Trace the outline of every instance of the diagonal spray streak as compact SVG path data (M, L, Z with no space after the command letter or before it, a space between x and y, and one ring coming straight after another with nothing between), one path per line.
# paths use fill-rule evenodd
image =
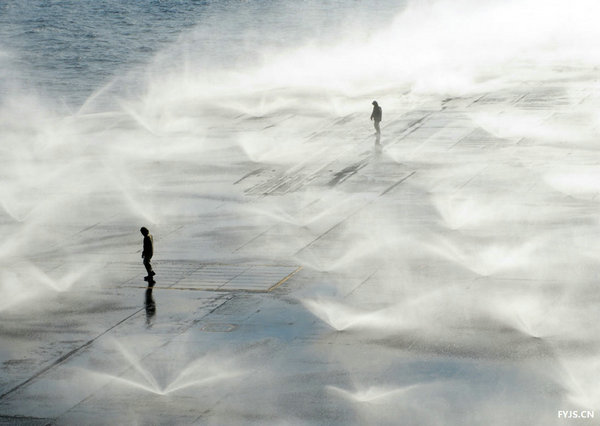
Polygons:
M126 379L122 377L105 373L91 371L87 371L87 373L99 378L108 379L115 382L152 393L158 395L166 395L166 392L160 390L153 387L149 385L132 380Z
M127 189L124 183L125 176L121 175L117 176L114 172L110 174L115 186L122 194L125 200L133 210L138 214L143 217L146 223L158 224L157 220L148 213L149 209L144 207L141 201L134 197L131 191Z
M0 187L0 206L14 221L22 223L32 220L43 220L47 218L49 208L54 209L58 206L62 206L65 201L85 195L85 193L77 192L72 193L67 196L63 193L57 194L55 189L64 187L64 182L76 175L87 165L83 159L74 159L67 165L60 165L55 162L41 166L32 166L27 174L18 173L11 182ZM79 182L83 179L78 177Z
M46 273L34 265L30 265L29 271L31 276L48 287L58 292L63 292L68 290L78 281L83 277L88 275L93 268L91 265L69 272L58 279L53 279Z
M20 264L18 269L4 268L0 273L0 312L14 305L40 294L49 289L56 292L65 292L72 288L83 277L88 275L93 268L91 265L71 271L56 279L50 276L40 268L30 263ZM25 282L29 285L24 286Z
M226 379L236 377L245 373L243 371L230 368L226 365L215 365L215 362L205 357L192 362L182 370L172 382L166 386L165 393L171 393L183 389L196 386L205 385ZM214 371L218 369L218 373Z
M335 329L339 331L356 328L363 328L388 330L406 327L409 323L408 318L398 315L400 305L386 308L370 312L365 312L354 309L346 305L333 301L304 299L302 302L309 311Z
M429 333L435 332L428 326L433 320L438 321L441 314L447 319L437 329L438 333L465 322L462 313L466 308L474 315L485 318L489 316L485 304L473 309L470 305L454 305L450 307L439 308L454 293L449 293L448 289L442 288L419 295L413 295L400 302L369 312L361 311L339 302L332 300L323 300L305 299L300 302L314 315L338 331L353 329L368 330L381 334L394 334L400 331L402 332L418 330ZM502 324L508 323L512 325L510 315L497 313L493 316Z
M279 204L249 207L245 207L246 211L250 214L256 215L258 217L272 219L275 225L280 223L292 225L299 227L306 227L314 224L318 224L325 219L338 216L342 213L347 206L351 206L355 199L351 197L347 197L343 199L328 200L323 202L324 208L317 211L308 211L304 208L297 209L292 213L288 212L284 207Z
M363 389L352 391L347 390L334 386L326 386L326 389L344 398L355 402L366 403L374 403L383 402L388 399L400 397L414 389L421 387L421 385L412 385L396 388L389 388L377 386L373 386Z
M569 393L568 397L570 401L583 407L600 409L600 387L599 383L600 373L600 363L596 357L592 359L588 359L584 365L576 365L567 361L564 363L569 379L567 386Z
M120 381L125 381L132 385L149 391L154 393L163 395L164 393L152 374L148 371L142 367L140 360L136 358L117 341L114 342L118 349L125 358L136 371L141 374L147 383L146 385L142 383L127 380L119 377Z
M0 270L0 312L1 312L30 298L38 294L36 290L29 287L23 287L23 280L13 271Z
M135 111L135 108L131 107L128 103L123 100L120 100L119 105L125 113L131 117L139 126L148 132L153 135L157 135L158 133L154 127L140 114Z
M111 90L114 85L116 80L113 80L108 83L97 90L88 97L74 114L76 116L80 116L85 115L87 110L90 109L95 100L96 100L102 96L110 90Z
M372 314L367 314L338 303L330 301L320 301L308 299L301 301L309 311L338 331L342 331L359 324L363 324Z
M198 365L191 368L189 367L182 371L174 381L165 388L165 394L171 393L183 389L191 387L206 385L223 380L239 376L244 373L240 371L222 372L211 376L198 379L193 379L188 376L198 371Z
M457 230L467 226L479 226L493 224L507 219L511 213L509 209L503 209L504 200L496 200L492 202L488 200L479 200L476 195L459 196L444 194L436 194L432 196L432 203L441 216L444 225L453 230Z
M489 276L500 271L526 265L530 262L531 256L539 247L542 242L534 238L521 244L510 245L493 245L483 248L477 245L477 250L470 251L456 243L446 238L438 237L433 241L421 244L429 251L435 253L444 258L459 264L481 276Z
M0 195L0 207L15 221L21 223L25 222L29 215L31 214L31 209L26 213L22 213L18 212L15 201L15 197L9 196L5 193L5 194Z
M109 378L119 383L146 391L158 395L166 395L184 389L197 386L205 386L223 380L239 376L245 373L241 370L229 369L223 367L220 372L207 376L205 371L215 366L207 366L208 361L204 359L196 360L182 370L173 381L165 386L160 386L158 382L152 374L146 369L142 367L141 360L136 357L116 340L115 342L116 347L128 362L142 377L143 381L138 381L111 374L100 372L90 372L98 377ZM204 377L197 378L198 375L204 375Z

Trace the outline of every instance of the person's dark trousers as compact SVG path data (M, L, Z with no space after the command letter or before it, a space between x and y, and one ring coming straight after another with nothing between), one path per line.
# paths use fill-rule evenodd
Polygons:
M146 258L144 258L143 263L147 271L149 277L153 276L154 275L150 261L152 259Z

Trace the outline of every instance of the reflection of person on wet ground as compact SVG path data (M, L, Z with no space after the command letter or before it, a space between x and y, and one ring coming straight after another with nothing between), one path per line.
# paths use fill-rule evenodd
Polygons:
M147 324L150 324L152 319L156 313L156 304L153 297L153 289L149 287L146 291L145 296L145 302L146 318Z
M148 229L143 226L140 231L144 237L143 242L143 248L142 253L143 263L147 271L148 275L143 280L148 281L149 287L155 284L153 277L155 274L150 263L153 255L153 238Z

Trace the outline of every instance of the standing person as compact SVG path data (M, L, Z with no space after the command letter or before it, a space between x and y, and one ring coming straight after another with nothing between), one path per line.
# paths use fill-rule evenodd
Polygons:
M153 254L153 238L148 229L143 226L140 231L144 237L143 242L143 248L141 257L144 259L143 262L148 274L148 276L144 278L150 285L155 283L152 277L155 275L150 262L152 258Z
M372 101L373 109L370 119L374 121L374 125L376 132L376 133L379 137L380 133L380 123L382 120L382 108L379 106L377 101Z

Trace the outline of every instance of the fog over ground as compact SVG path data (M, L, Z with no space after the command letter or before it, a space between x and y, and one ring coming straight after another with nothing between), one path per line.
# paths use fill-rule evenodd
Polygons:
M212 392L228 394L201 422L250 421L230 413L262 412L258 423L318 424L319 420L285 397L290 389L311 397L304 407L320 406L323 418L339 424L400 424L435 424L563 424L556 410L596 410L600 416L600 379L597 285L600 224L597 216L600 164L598 155L600 35L600 5L592 1L506 1L442 0L384 4L391 12L376 20L357 6L341 8L342 18L329 22L317 10L278 1L278 9L251 2L211 10L203 24L189 27L149 60L118 73L78 104L53 97L20 81L18 54L0 44L0 177L0 317L7 324L52 316L53 304L97 290L108 307L133 277L142 284L139 226L147 226L155 236L158 304L165 318L198 318L223 301L238 315L253 304L278 315L255 321L249 313L235 335L225 333L207 348L194 330L182 335L163 320L162 336L177 335L176 344L158 345L157 330L112 336L96 344L98 365L68 365L77 379L63 383L65 400L112 385L132 400L149 393L183 406L200 393L210 402ZM303 267L279 289L253 297L229 293L195 296L198 300L160 289L189 278L194 264ZM383 106L382 147L376 150L369 115L373 98ZM4 352L4 361L28 350L29 341ZM96 334L117 321L104 321L101 310L87 318L98 318ZM5 324L0 337L7 340L17 328L26 336L28 330ZM294 324L289 332L268 332L279 323ZM18 414L57 418L60 414L22 411Z

